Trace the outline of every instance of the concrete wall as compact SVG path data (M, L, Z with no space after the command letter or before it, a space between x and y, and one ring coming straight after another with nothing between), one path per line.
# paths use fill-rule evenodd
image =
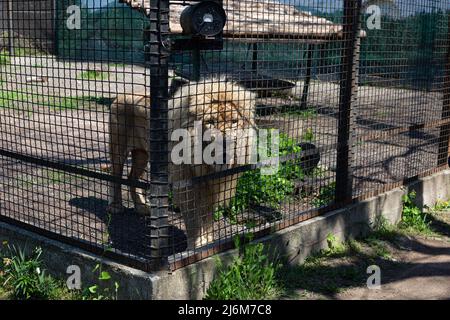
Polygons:
M13 28L14 32L33 42L38 48L52 52L54 49L54 0L12 0L13 4ZM7 31L8 25L8 0L0 0L0 15L1 19L0 26L0 31ZM30 44L24 42L22 45L27 46ZM21 46L20 39L17 45Z
M53 274L66 277L65 271L69 265L75 264L81 267L84 286L91 285L97 283L96 276L92 271L97 263L102 263L105 270L109 271L113 278L120 283L119 298L127 299L202 299L216 271L216 265L215 258L209 258L173 272L164 271L148 273L121 265L114 262L26 231L4 223L0 223L0 243L5 240L23 247L32 248L39 246L43 247L45 261ZM381 216L385 217L392 223L396 223L401 219L402 205L402 196L414 189L417 193L417 202L419 206L433 206L437 199L450 199L450 169L422 179L405 187L395 189L380 195L313 219L304 222L273 234L257 241L266 243L272 252L284 257L292 264L301 263L310 254L326 247L328 234L332 233L342 240L366 234L370 231L370 226ZM237 253L235 249L218 255L225 264L233 258Z

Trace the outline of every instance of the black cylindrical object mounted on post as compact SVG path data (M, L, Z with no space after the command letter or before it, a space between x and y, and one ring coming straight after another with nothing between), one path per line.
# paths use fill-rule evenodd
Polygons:
M214 37L218 35L222 32L226 22L226 14L221 4L215 1L203 1L196 4L188 6L182 11L180 18L180 23L184 34L187 34L195 36Z

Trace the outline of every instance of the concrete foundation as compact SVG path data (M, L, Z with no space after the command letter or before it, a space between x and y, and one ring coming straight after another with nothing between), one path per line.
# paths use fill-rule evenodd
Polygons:
M12 244L30 249L40 245L44 250L43 258L49 271L55 275L64 278L69 277L66 273L67 267L71 265L78 265L81 269L83 287L98 284L97 274L92 271L99 262L111 275L112 279L120 284L119 293L119 298L124 299L201 299L205 293L214 275L216 268L215 258L209 258L173 272L164 271L152 273L148 273L119 264L76 248L43 237L4 223L0 223L0 241L7 241ZM395 189L377 196L316 218L304 222L258 240L265 243L280 256L287 258L290 263L301 263L308 255L325 247L328 234L332 233L342 240L366 234L372 225L381 215L392 223L397 223L401 219L402 205L402 196L414 189L417 193L417 205L422 206L433 206L438 199L450 199L450 169L418 180L407 186ZM224 262L230 261L237 253L235 249L218 255Z

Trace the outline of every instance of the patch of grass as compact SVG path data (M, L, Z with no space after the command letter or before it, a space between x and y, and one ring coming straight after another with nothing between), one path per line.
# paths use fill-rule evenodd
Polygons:
M411 192L411 193L404 195L402 199L403 201L402 219L400 225L401 228L408 229L422 233L431 233L430 224L427 213L423 211L415 205L414 200L416 196L416 192Z
M344 288L357 286L363 283L366 277L365 274L364 264L350 263L336 265L329 262L351 256L354 252L358 254L362 251L362 245L355 240L347 243L340 243L335 236L331 234L327 237L328 248L324 249L319 252L308 257L302 265L292 266L288 266L280 270L278 277L283 285L284 290L288 294L292 294L293 290L301 290L305 296L309 292L314 292L324 294L335 294L341 292Z
M26 187L39 186L46 186L54 184L59 184L67 182L70 178L70 175L62 171L58 170L49 169L45 169L41 171L40 175L34 174L30 175L30 177L22 180L22 185Z
M374 256L382 258L386 260L390 260L392 258L391 253L386 244L384 241L373 236L372 236L368 238L364 241L373 249Z
M66 172L58 170L50 169L44 169L38 174L35 173L24 176L26 177L22 180L21 179L21 184L23 187L30 188L37 186L46 186L58 184L68 183L77 179L86 179L86 177L79 175L70 174Z
M363 247L360 242L354 239L349 239L347 243L348 247L349 250L354 253L358 254L362 254L363 252Z
M84 109L91 106L100 105L110 105L113 99L109 98L90 96L75 96L73 97L48 97L48 99L43 101L40 105L62 110L65 109L72 109L74 110L82 108Z
M88 70L83 72L79 75L79 79L88 80L104 80L108 78L108 74L109 73L96 70Z
M2 50L1 52L0 50L0 66L9 65L11 62L10 54L6 50Z
M314 108L307 108L309 109L301 110L293 110L286 113L289 115L291 115L296 116L302 119L312 119L317 117L318 115L318 113L316 109Z
M447 211L449 211L450 209L450 201L448 201L438 200L434 206L430 209L434 212Z
M109 98L88 96L62 97L56 97L37 94L33 93L29 94L23 92L11 90L0 90L0 108L9 108L19 110L18 104L28 103L32 104L25 111L33 113L33 107L49 107L58 110L70 109L74 110L82 108L86 108L92 105L110 105L113 99Z
M25 93L17 91L5 91L1 90L0 93L0 107L3 108L14 108L12 105L19 102L23 102L28 100L28 97Z
M372 232L369 236L369 238L373 238L388 241L394 241L400 236L404 234L395 226L389 223L387 219L383 216L379 216L374 222L371 227L372 228Z
M272 260L264 253L265 249L263 243L253 244L251 243L240 246L239 241L235 240L236 247L241 248L241 253L228 267L224 267L221 261L218 259L218 272L216 276L209 286L205 299L210 300L261 300L273 298L277 296L279 290L276 278L276 273L280 268L280 264Z
M8 297L8 292L4 291L4 289L0 287L0 301L3 300L7 300L9 296Z
M14 50L14 56L20 57L27 56L42 56L47 55L47 53L36 48L32 47L15 47Z
M92 103L97 104L105 104L103 99L95 97L89 96L82 96L78 97L51 97L47 100L46 104L51 107L58 109L77 109L84 108Z
M126 67L126 64L124 63L110 63L109 66L115 68L121 68Z

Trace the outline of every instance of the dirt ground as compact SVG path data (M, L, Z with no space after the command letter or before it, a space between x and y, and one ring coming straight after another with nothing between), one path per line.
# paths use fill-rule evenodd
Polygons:
M450 241L434 240L430 240L419 238L412 238L405 241L403 248L397 250L393 255L400 265L395 267L386 269L382 274L382 284L381 289L375 290L370 290L366 287L353 288L336 296L335 299L367 299L371 300L388 299L450 299Z
M382 236L376 236L357 242L358 250L351 250L316 259L297 270L297 278L294 273L288 281L296 284L288 297L292 299L379 300L390 300L433 299L446 300L450 299L450 211L432 214L431 235L427 235L411 232L405 234L398 229ZM376 265L380 267L381 273L381 287L377 289L369 289L366 284L368 276L366 268L370 265Z

